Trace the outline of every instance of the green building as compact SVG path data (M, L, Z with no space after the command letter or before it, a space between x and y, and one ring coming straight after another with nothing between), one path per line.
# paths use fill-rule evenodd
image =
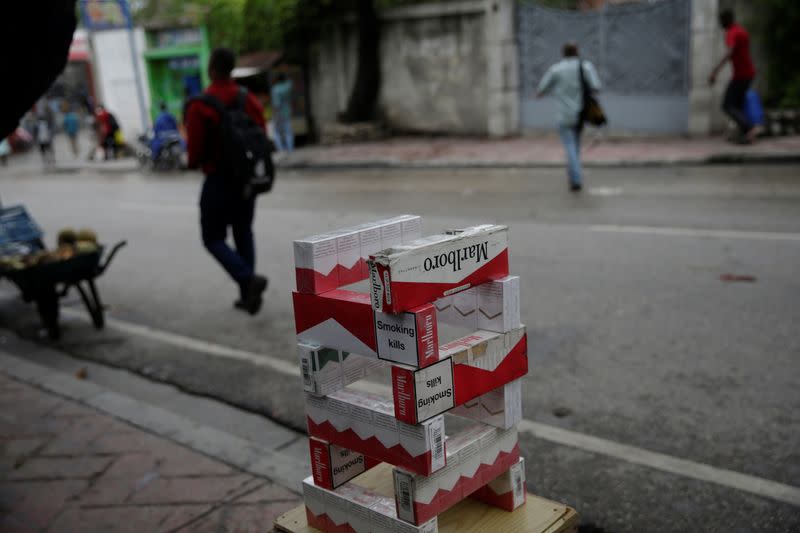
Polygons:
M145 24L146 42L146 49L143 54L145 59L152 105L150 110L151 120L157 116L161 102L166 102L171 113L182 120L183 104L187 97L199 94L209 83L206 66L210 55L210 50L207 31L204 26L185 27L161 24Z

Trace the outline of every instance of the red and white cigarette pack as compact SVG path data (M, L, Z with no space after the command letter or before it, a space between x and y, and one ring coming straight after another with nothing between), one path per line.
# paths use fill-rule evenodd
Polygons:
M377 221L296 240L294 246L297 291L301 293L320 294L344 285L352 284L367 278L369 273L366 261L372 253L418 239L421 235L421 217L414 215L402 215L394 218Z
M330 394L362 379L373 372L384 367L385 363L372 357L365 357L336 349L324 347L318 344L300 341L297 345L299 358L301 366L302 380L304 390L320 395Z
M522 420L522 379L517 379L503 386L491 391L452 409L449 413L450 414L502 429L509 429L517 425Z
M392 383L395 415L398 420L411 424L419 423L465 403L526 375L528 370L527 339L524 326L505 333L498 333L480 330L455 341L439 347L440 361L427 367L419 369L396 365L392 367Z
M397 313L470 288L490 280L499 279L508 276L508 237L507 226L478 226L453 235L433 235L381 251L371 256L369 261L372 299L373 308L378 311Z
M429 476L423 476L398 468L394 469L395 498L399 518L413 524L422 524L453 506L502 474L518 462L520 456L519 451L518 436L516 428L505 430L478 424L447 440L447 467Z
M455 294L438 299L434 302L437 312L437 318L440 322L473 330L477 329L504 333L520 326L519 281L519 276L508 276L499 280L493 280Z
M310 476L303 481L303 491L308 525L325 533L438 533L438 521L436 517L425 523L417 526L400 520L397 515L394 498L382 495L352 483L346 483L334 491L318 486L314 483L314 479Z
M365 455L312 437L309 439L312 473L316 485L332 490L379 464L381 462Z
M470 496L475 499L510 512L525 504L527 491L525 485L525 465L524 458L520 457L519 461L515 464L507 471L479 489Z
M367 455L377 460L399 466L426 476L445 466L445 445L444 420L442 416L432 418L421 424L413 425L398 421L394 416L394 409L391 399L379 395L343 389L327 396L321 397L306 393L306 411L309 436Z
M319 295L293 292L296 331L299 340L364 356L372 356L387 361L418 367L423 367L438 361L438 333L435 309L432 304L425 304L401 313L393 314L374 312L369 302L369 295L341 289L335 289Z

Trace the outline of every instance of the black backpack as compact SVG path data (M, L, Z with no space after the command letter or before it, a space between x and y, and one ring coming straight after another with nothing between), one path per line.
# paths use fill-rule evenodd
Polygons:
M220 117L220 130L222 147L219 171L234 183L241 187L246 198L271 191L274 180L274 168L272 158L272 145L265 132L246 112L247 89L240 88L238 96L230 106L225 107L220 100L210 94L204 94L201 98L204 103L217 111Z

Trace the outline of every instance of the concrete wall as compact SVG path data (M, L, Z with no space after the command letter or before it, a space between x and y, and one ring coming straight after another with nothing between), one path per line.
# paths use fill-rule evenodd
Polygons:
M486 1L472 1L422 5L384 11L380 15L382 20L381 55L382 86L379 98L379 112L390 128L402 131L461 134L485 134L489 132L489 89L487 56L488 40L485 17ZM317 125L334 122L338 113L345 109L355 74L357 34L352 20L329 25L323 32L310 66L311 108ZM500 98L492 104L497 107L509 107L509 103ZM504 85L493 84L495 92L514 82L514 78ZM498 53L496 46L491 52Z
M116 116L126 138L130 142L150 125L142 123L142 111L138 101L128 30L119 29L106 31L92 32L91 39L93 62L95 72L98 103L101 103ZM137 63L143 87L145 102L145 113L150 105L150 97L147 82L145 63L142 54L145 48L144 31L138 27L134 33L136 41Z

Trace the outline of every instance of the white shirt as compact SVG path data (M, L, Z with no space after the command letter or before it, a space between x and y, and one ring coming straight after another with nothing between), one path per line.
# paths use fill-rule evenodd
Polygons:
M538 86L538 92L555 96L558 101L558 108L557 119L559 125L574 126L578 123L578 116L583 106L583 99L579 73L579 61L582 61L585 80L592 90L598 90L602 87L599 77L594 67L589 61L581 60L577 57L568 57L553 65L546 71Z

